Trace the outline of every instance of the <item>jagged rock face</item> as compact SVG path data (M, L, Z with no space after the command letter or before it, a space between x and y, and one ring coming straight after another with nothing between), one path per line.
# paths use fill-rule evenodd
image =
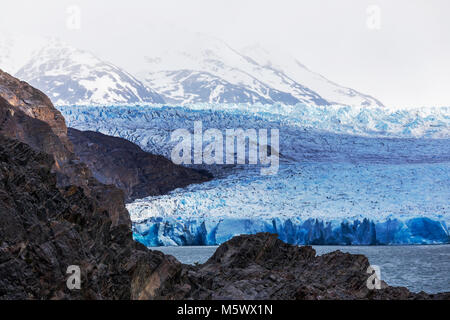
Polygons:
M78 104L108 104L131 103L165 103L161 96L146 86L133 76L120 68L102 60L90 53L69 46L59 41L49 41L48 45L38 51L17 71L16 76L29 82L46 93L57 105Z
M61 190L56 187L56 177L51 171L53 160L49 155L36 152L21 142L0 136L0 231L0 299L80 299L129 298L130 290L130 276L127 269L134 244L129 226L125 224L115 224L108 212L95 201L87 197L81 188L73 186ZM66 286L66 270L69 265L79 265L82 271L82 290L69 291Z
M52 173L53 157L44 153L37 152L24 143L0 135L0 222L0 299L130 299L133 285L133 293L145 289L135 284L141 270L158 275L163 274L159 271L160 265L169 265L182 266L172 257L165 256L161 253L150 251L132 239L129 215L121 216L122 221L110 214L111 208L105 207L105 198L115 197L116 187L105 188L101 185L92 187L93 197L87 196L83 188L75 186L59 188L56 183L56 175ZM69 290L66 285L67 269L69 265L78 265L81 271L81 290ZM125 210L123 202L113 204ZM115 208L114 212L121 212Z
M86 167L80 163L73 152L73 147L67 136L67 129L64 118L61 114L52 104L48 97L40 91L0 70L0 133L8 137L24 142L36 150L44 152L53 156L55 160L53 170L58 173L58 183L63 186L74 184L84 186L86 185L90 175Z
M369 290L366 285L369 274L365 273L370 264L366 256L348 254L337 251L317 257L313 247L300 247L287 244L278 239L277 235L265 233L254 235L245 235L236 237L220 246L215 253L205 264L198 266L183 266L167 259L161 262L158 268L152 273L145 272L151 269L139 267L133 282L141 285L132 292L133 298L142 299L305 299L450 299L450 293L433 295L423 293L415 294L402 287L390 287L383 281L381 290Z
M153 262L166 257L150 252L143 246L133 241L130 218L124 203L124 193L113 185L104 185L95 179L86 165L78 160L72 150L72 143L67 139L64 118L60 118L47 98L38 91L2 72L0 84L2 95L0 99L0 222L0 299L129 299L131 295L131 285L135 267L141 264L153 269ZM82 286L80 291L69 291L66 286L66 270L69 265L80 265Z
M86 187L91 179L91 174L87 166L80 162L72 151L73 146L68 140L66 135L67 142L65 144L61 139L52 129L48 123L36 118L30 116L25 112L13 106L0 96L0 134L18 140L27 144L35 150L47 153L53 156L54 162L52 170L57 174L58 185L62 186L75 185Z
M40 120L48 124L55 135L59 137L68 152L72 151L71 145L68 140L67 135L67 129L64 118L60 112L54 107L50 100L45 94L29 85L25 82L19 80L0 70L0 96L4 99L13 107L23 112L30 117Z
M128 298L130 294L130 275L127 268L132 268L132 248L137 245L132 239L130 218L124 204L124 193L113 186L103 185L93 177L88 167L79 160L72 151L73 147L68 138L64 119L43 94L24 83L2 72L1 82L0 113L1 156L0 211L2 226L0 231L2 268L0 272L3 283L0 298L28 298L32 299L63 298L73 299L86 298L100 299L107 298ZM65 285L66 269L70 265L80 265L86 286L79 292L67 290Z
M31 111L24 112L22 108L15 107L0 96L0 131L3 135L22 141L37 150L43 151L54 156L58 166L59 166L68 161L71 156L71 151L66 147L71 147L70 142L66 145L62 142L59 136L55 134L51 127L48 123L29 115Z
M52 171L56 173L58 186L63 187L74 185L82 187L86 195L93 198L100 206L106 209L112 220L114 225L124 224L130 226L129 215L124 205L124 196L122 191L112 186L104 185L96 180L87 166L79 160L73 152L73 146L68 137L64 117L53 106L50 101L43 93L5 73L0 72L0 90L3 94L0 98L0 134L24 142L37 151L52 155L54 159ZM13 105L7 101L14 103Z
M112 184L124 191L127 200L129 201L150 196L162 195L174 189L184 187L193 183L199 183L210 180L211 176L206 173L176 165L164 157L145 152L138 146L124 139L105 135L97 132L87 131L83 132L75 129L69 128L68 133L70 141L73 143L76 155L90 168L95 178L102 183L107 184Z

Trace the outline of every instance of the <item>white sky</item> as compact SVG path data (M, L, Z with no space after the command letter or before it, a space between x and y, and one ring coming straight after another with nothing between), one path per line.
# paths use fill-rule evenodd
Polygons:
M170 26L205 33L222 39L236 49L257 43L270 46L276 46L291 54L311 69L338 83L372 95L391 107L450 106L450 0L285 0L167 0L155 1L133 0L14 0L2 0L0 29L20 33L60 37L78 47L89 50L101 57L134 72L139 71L139 65L133 64L135 54L145 55L145 51L159 44L153 43L150 34L156 24L160 30ZM66 28L67 15L66 10L69 5L78 5L81 9L81 30L70 30ZM366 11L369 5L377 5L381 10L381 24L379 30L370 30L366 24L368 15Z

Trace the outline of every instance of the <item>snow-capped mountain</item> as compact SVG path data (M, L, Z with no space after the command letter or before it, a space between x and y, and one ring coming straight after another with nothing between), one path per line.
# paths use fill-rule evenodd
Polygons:
M353 106L371 106L382 107L382 103L374 98L351 89L340 86L311 71L289 55L281 54L266 50L259 46L248 47L239 52L220 40L200 34L186 34L182 40L172 44L166 49L159 52L153 50L154 55L145 57L143 72L138 73L140 79L161 94L167 102L184 104L204 102L211 103L270 103L279 102L291 105L298 103L305 103L318 106L337 104Z
M134 103L163 103L164 101L161 96L149 88L129 73L114 65L98 58L89 52L77 49L55 39L6 38L0 41L0 68L31 84L45 93L51 98L54 104L61 105L73 104L84 105Z
M130 74L111 64L103 61L88 52L79 50L62 44L58 42L54 42L38 51L27 64L22 67L15 75L20 78L24 79L47 94L57 104L101 104L134 103L164 103L163 99L155 92L151 90Z

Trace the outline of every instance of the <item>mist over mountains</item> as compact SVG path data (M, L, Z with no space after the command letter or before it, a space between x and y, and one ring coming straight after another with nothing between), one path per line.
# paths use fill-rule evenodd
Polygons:
M79 49L54 38L42 38L19 36L0 36L0 68L28 82L48 95L56 105L158 104L163 103L184 105L194 103L261 103L265 104L280 103L291 105L299 103L316 106L326 106L335 104L362 107L383 107L382 103L373 97L339 85L310 70L294 58L278 50L269 50L258 45L236 50L221 40L197 33L187 33L182 41L171 43L157 39L154 44L155 50L145 51L138 55L140 70L134 74L87 51Z

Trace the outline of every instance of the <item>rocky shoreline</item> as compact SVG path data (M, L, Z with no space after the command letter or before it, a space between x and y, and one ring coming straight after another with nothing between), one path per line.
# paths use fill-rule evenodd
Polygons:
M428 294L424 292L414 293L403 287L391 287L383 281L380 282L380 289L369 289L367 285L369 262L366 256L345 253L337 251L318 256L313 248L309 246L301 247L283 243L276 234L261 233L253 235L244 235L238 236L221 245L205 264L191 266L163 263L159 269L162 286L157 291L153 291L154 278L143 276L139 282L147 288L134 298L145 299L167 299L224 300L336 300L403 300L428 299L446 300L450 299L450 293Z
M142 153L127 142L93 133L72 132L69 136L64 119L43 93L0 70L0 299L272 299L450 299L450 293L431 295L424 293L411 293L405 288L389 287L386 283L381 290L370 290L366 287L368 260L365 256L345 254L339 251L318 257L312 247L299 247L286 244L275 235L266 233L248 236L239 236L221 245L213 256L205 264L197 266L183 265L173 257L149 250L132 239L130 218L125 206L125 201L143 193L164 192L176 186L197 182L210 178L203 173L175 166L165 159ZM66 271L69 265L78 265L81 271L81 290L69 290L66 285ZM140 160L127 167L128 161L121 160L129 150L135 150L134 156ZM122 149L109 160L99 161L113 150ZM125 173L122 177L115 172L119 165ZM133 170L143 170L144 174L132 175ZM97 156L93 150L97 149L102 151Z

